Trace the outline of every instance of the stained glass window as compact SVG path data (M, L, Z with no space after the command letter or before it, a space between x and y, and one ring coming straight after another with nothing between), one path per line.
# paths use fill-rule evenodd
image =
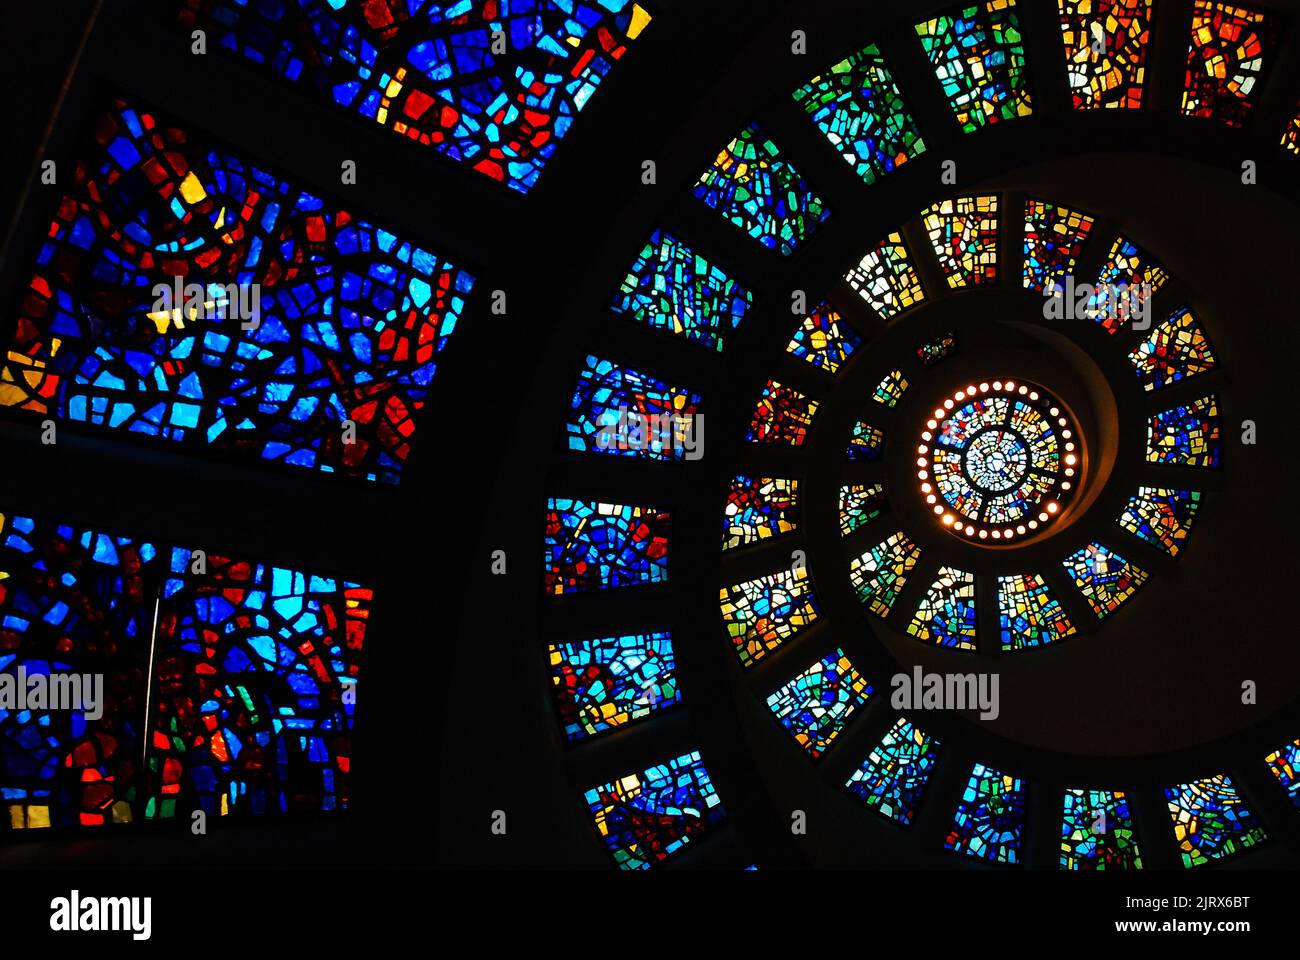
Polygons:
M879 460L883 454L884 441L885 439L883 430L859 420L855 425L847 455L850 462L873 461Z
M841 487L839 494L839 520L842 534L846 536L878 517L888 510L888 499L882 484L849 484Z
M148 581L156 583L158 551L152 544L88 529L6 513L0 517L0 675L23 700L0 709L0 800L12 829L132 822L139 788L154 597ZM51 694L67 680L81 681L65 688L80 693L80 702L45 705L62 709L35 709L26 700L34 682ZM88 688L87 679L100 676L100 689Z
M1120 791L1090 790L1066 790L1061 831L1060 867L1067 870L1115 870L1142 869L1142 863L1135 837L1132 814L1126 794Z
M343 810L348 808L352 735L359 665L373 599L373 591L356 583L230 556L174 547L158 613L156 652L157 701L152 722L148 764L154 786L145 810L148 818L182 817L199 808L210 816L249 813L254 815Z
M842 730L849 717L873 692L870 684L858 673L842 649L836 649L768 697L767 704L778 720L814 759L820 757Z
M1059 641L1071 636L1076 632L1066 613L1042 577L1037 574L998 577L1001 650L1008 651L1035 648Z
M668 561L670 514L654 507L551 498L548 503L544 549L544 593L554 595L665 582L668 577Z
M1032 106L1025 78L1025 55L1019 17L1014 0L984 0L916 25L916 32L964 132L971 133L991 124L1031 114Z
M659 865L720 824L726 818L720 799L697 750L643 770L631 773L586 791L584 799L598 832L619 868L628 870L647 869Z
M917 355L924 366L929 367L936 365L955 353L957 349L956 335L950 332L923 343L917 350Z
M893 408L903 397L910 385L901 370L895 370L887 374L877 387L873 394L873 400L889 408Z
M1228 776L1220 775L1169 788L1165 792L1184 866L1189 868L1227 857L1254 846L1266 839L1265 830Z
M1163 322L1129 354L1129 360L1147 391L1153 391L1208 371L1217 366L1217 361L1209 341L1198 322L1189 309L1180 307L1171 318Z
M1152 0L1058 0L1071 94L1075 109L1115 108L1136 109L1141 107L1152 21Z
M1160 413L1151 418L1148 428L1147 462L1185 466L1214 468L1219 466L1221 454L1219 410L1216 397L1210 395Z
M901 234L896 232L891 234L879 245L865 256L855 268L848 273L845 281L887 322L903 311L921 302L925 297L921 283Z
M675 657L671 636L667 631L587 639L549 645L550 677L565 734L571 741L586 738L623 726L680 702Z
M878 813L903 825L911 825L941 751L941 741L926 734L907 720L900 718L888 732L846 784L849 791Z
M1115 242L1101 271L1088 305L1088 314L1111 334L1117 334L1126 322L1149 314L1151 300L1169 279L1167 272L1147 253L1125 238L1120 236Z
M1063 564L1098 617L1102 619L1118 610L1148 579L1148 573L1104 545L1094 542L1071 556Z
M117 101L96 126L93 146L74 167L40 250L0 377L0 404L197 449L206 449L395 483L412 450L415 416L425 404L437 359L460 318L473 281L468 274L408 241L150 113Z
M746 582L722 589L719 596L722 616L728 633L744 666L749 667L817 619L820 611L805 567L801 565L793 569L783 570Z
M612 309L637 321L704 345L721 352L729 335L742 321L754 302L752 294L724 271L674 237L661 230L656 230L633 263L614 298Z
M999 197L994 194L960 197L942 201L922 213L922 221L950 288L955 289L995 285L998 281L999 235Z
M921 558L922 550L900 531L856 558L850 563L850 581L858 596L871 612L882 618L886 618L906 585L908 577Z
M1020 862L1020 852L1025 816L1025 795L1023 783L1019 778L996 771L982 764L976 763L955 813L952 825L945 840L945 848L976 858L998 863L1015 864Z
M1300 112L1297 112L1289 122L1283 135L1281 145L1294 154L1300 154Z
M1122 528L1174 556L1181 550L1194 525L1201 503L1201 493L1195 491L1147 487L1139 487L1137 494L1129 499L1118 521Z
M1093 218L1085 214L1041 201L1029 200L1026 209L1024 287L1043 293L1055 292L1064 290L1066 278L1073 274L1075 266L1094 223Z
M943 567L939 571L936 579L921 602L907 632L920 640L951 648L972 651L976 649L975 579L972 574L949 567Z
M1300 807L1300 756L1300 738L1266 756L1265 761L1271 772L1277 779L1294 805Z
M767 248L786 256L791 255L829 215L826 205L781 154L775 144L761 133L756 125L750 125L722 150L694 187L694 195Z
M656 460L679 460L688 458L695 441L695 424L701 401L700 395L683 387L671 385L652 376L594 356L588 356L574 391L566 434L568 450L638 457Z
M836 374L853 353L860 348L862 342L860 337L829 303L824 302L811 314L805 318L787 347L787 352L832 375Z
M1185 115L1217 119L1237 128L1244 125L1257 99L1258 89L1267 57L1271 55L1277 34L1276 19L1269 14L1223 3L1196 0L1193 16L1191 42L1188 55L1182 111Z
M170 556L146 542L9 514L2 519L0 606L4 621L0 647L0 672L52 680L72 674L102 675L102 689L87 691L72 709L0 709L0 790L12 828L129 823L141 810L146 818L168 818L198 810L213 816L335 811L347 808L355 689L373 593L356 583L189 548L171 547ZM146 699L151 685L156 695L146 719Z
M916 447L916 472L920 492L947 529L957 535L984 540L1007 541L1053 523L1072 494L1077 461L1072 423L1055 399L1041 389L1009 380L969 386L955 394L934 411Z
M769 380L765 386L750 423L746 438L749 442L803 446L818 408L818 403L797 390Z
M182 0L180 19L185 26L204 28L214 46L233 51L306 89L311 95L358 114L410 140L423 144L523 193L529 190L584 106L652 17L631 0L468 0L422 3L393 0L279 0L273 3L249 3L245 0Z
M924 152L925 145L878 48L870 45L839 62L795 91L794 98L826 137L867 184Z
M780 478L736 476L731 481L724 510L723 531L723 550L744 546L791 532L798 527L798 480Z

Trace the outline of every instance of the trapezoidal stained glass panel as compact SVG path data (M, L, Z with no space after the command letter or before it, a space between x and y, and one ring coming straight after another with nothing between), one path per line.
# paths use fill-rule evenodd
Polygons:
M861 338L829 303L823 302L815 311L804 319L786 349L788 353L803 360L831 375L835 375L862 344Z
M1031 574L998 577L998 594L1001 650L1008 651L1040 647L1073 636L1076 632L1067 615L1041 575Z
M1265 760L1270 772L1274 775L1294 806L1300 809L1300 738L1267 755Z
M893 370L882 379L873 393L872 399L888 408L893 408L899 403L911 385L901 370Z
M871 462L880 460L883 455L885 436L883 430L865 422L859 421L855 425L847 455L850 462Z
M1000 227L998 194L959 197L942 201L923 212L922 222L951 289L994 285L997 281Z
M831 214L824 202L756 125L750 125L721 151L694 187L694 195L763 246L784 256L791 256Z
M1182 109L1184 115L1216 119L1234 127L1244 126L1257 100L1261 80L1277 39L1277 21L1273 14L1209 0L1196 0L1192 21L1191 43L1188 53Z
M0 515L0 801L11 829L102 825L134 821L138 811L153 612L160 569L159 553L151 543L10 513Z
M1235 855L1264 841L1267 834L1255 814L1228 775L1219 775L1165 789L1167 803L1184 866L1190 868Z
M1047 294L1055 294L1065 289L1067 278L1072 275L1094 223L1093 218L1083 213L1042 201L1030 200L1026 206L1024 254L1024 288Z
M748 668L815 621L821 613L805 565L793 569L783 570L721 589L719 593L720 610L726 631L743 666Z
M841 486L839 494L839 518L841 533L846 536L880 516L890 508L884 485L878 483L869 485L863 484L852 484Z
M797 390L769 380L765 386L752 416L746 440L754 443L784 445L799 447L805 443L819 407L819 403Z
M667 461L697 459L698 438L695 430L702 397L694 391L668 383L654 376L589 354L580 372L570 403L569 417L565 429L565 443L569 451Z
M737 476L731 480L724 509L723 530L723 549L727 550L756 543L795 531L798 525L798 480L780 478Z
M0 405L169 443L396 483L412 449L416 415L426 402L437 362L463 311L472 277L416 245L144 110L118 100L96 125L93 147L73 167L38 256L0 376Z
M1148 427L1147 461L1151 463L1204 468L1217 468L1221 461L1220 417L1217 398L1212 394L1158 413L1151 418Z
M1163 550L1171 556L1176 556L1182 548L1194 525L1200 506L1202 495L1196 491L1147 487L1143 486L1130 498L1117 522L1123 529Z
M1060 867L1065 870L1092 871L1142 869L1143 865L1136 840L1132 814L1127 795L1121 791L1072 789L1065 792L1061 834Z
M522 193L530 190L594 92L652 19L647 11L632 0L290 0L251 3L246 0L185 0L177 5L181 25L206 31L213 46L233 52L268 68L323 101L359 115L414 142L420 143Z
M671 634L662 632L623 635L550 644L548 652L552 688L566 736L571 741L592 737L627 725L680 702L681 698L676 675L676 663Z
M662 583L667 581L671 514L652 506L618 504L552 497L548 502L544 547L544 594L557 595Z
M945 848L979 859L1006 864L1020 863L1021 842L1025 824L1025 788L1021 779L977 763L973 769L954 816L952 824L944 843Z
M1294 154L1300 155L1300 112L1297 112L1288 123L1282 137L1281 144L1285 149Z
M1104 545L1094 542L1065 560L1063 565L1100 620L1114 613L1136 593L1149 577L1147 572Z
M1153 0L1057 0L1067 62L1067 71L1073 104L1076 109L1139 109L1142 104L1148 51L1150 47Z
M974 575L951 567L943 567L938 571L937 578L921 601L907 632L920 640L953 649L972 651L976 650L976 587Z
M943 15L916 25L915 30L941 84L963 132L971 133L999 122L1029 115L1032 111L1031 98L1026 85L1025 54L1019 16L1014 0L983 0L956 8Z
M1210 343L1201 326L1189 309L1180 308L1131 351L1128 358L1145 390L1151 392L1214 369L1218 364Z
M1149 324L1152 299L1170 278L1167 272L1151 255L1121 235L1114 243L1107 259L1103 265L1086 309L1087 315L1113 335L1118 333L1127 322L1143 319Z
M922 550L901 531L852 560L850 567L850 582L859 598L871 612L882 618L888 617L895 603L905 587L911 573L921 559Z
M926 734L906 719L900 717L846 784L847 789L872 810L907 827L912 822L941 751L941 741Z
M201 810L210 816L338 811L348 808L353 726L361 656L373 601L373 591L354 582L219 554L174 547L159 609L156 654L157 700L151 721L148 763L152 783L145 816L166 819Z
M730 334L740 325L753 303L752 294L721 268L664 231L656 230L631 266L611 305L614 312L721 352Z
M925 146L914 119L909 112L877 46L869 45L834 65L794 92L794 99L808 113L814 124L867 184L873 184L880 177L924 152Z
M804 749L815 759L821 756L843 729L850 716L873 692L871 685L858 672L842 649L837 649L818 661L768 697L767 704L778 720Z
M597 831L620 870L642 870L657 866L721 823L726 817L719 797L697 750L587 790L583 799Z
M909 252L901 234L896 232L890 235L871 251L845 277L846 281L883 320L889 320L925 299L925 293Z

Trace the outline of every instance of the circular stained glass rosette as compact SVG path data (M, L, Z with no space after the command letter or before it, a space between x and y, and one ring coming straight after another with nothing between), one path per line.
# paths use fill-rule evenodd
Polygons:
M971 385L944 401L924 427L918 447L917 472L922 496L937 518L953 533L973 540L1002 543L1037 534L1061 517L1076 487L1080 463L1078 430L1061 404L1039 387L1011 380Z

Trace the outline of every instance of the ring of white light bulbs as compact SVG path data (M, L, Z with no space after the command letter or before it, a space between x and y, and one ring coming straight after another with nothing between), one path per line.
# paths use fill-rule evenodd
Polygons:
M929 446L944 419L957 405L990 393L1019 395L1035 403L1043 397L1037 390L1012 380L970 385L945 400L942 407L936 409L921 435L923 441L917 448L917 475L924 500L946 528L955 534L979 541L1009 542L1021 537L1037 534L1061 515L1063 502L1073 489L1079 461L1073 430L1063 410L1054 403L1048 411L1059 427L1064 450L1062 477L1056 487L1063 495L1044 503L1037 516L1013 527L994 529L969 523L942 502L930 481L930 465Z

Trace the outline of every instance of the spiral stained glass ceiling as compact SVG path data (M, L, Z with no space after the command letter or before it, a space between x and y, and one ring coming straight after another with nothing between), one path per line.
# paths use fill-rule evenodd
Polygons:
M908 244L905 299L850 272L836 288L808 290L807 306L772 340L783 347L756 370L729 452L713 432L709 456L731 457L715 517L722 530L721 580L708 600L718 625L716 645L790 745L812 764L847 767L844 788L874 814L907 824L926 800L931 774L964 766L968 789L937 816L948 854L1014 868L1025 861L1032 793L1044 784L1016 765L994 766L962 745L962 736L872 692L889 685L891 664L878 651L893 637L948 657L1015 657L1031 663L1041 650L1136 621L1127 614L1193 545L1193 532L1224 484L1211 478L1226 447L1223 430L1208 428L1226 390L1220 355L1210 350L1211 319L1172 276L1133 304L1145 314L1100 330L1091 311L1057 311L1062 291L1097 278L1098 263L1123 242L1118 227L1062 198L971 192L933 198L883 231L887 244L845 245L842 265L871 264L881 249L903 250L905 237L934 236L934 210L981 211L980 272L989 281L954 284L949 243ZM1084 786L1054 799L1061 849L1050 866L1067 870L1146 869L1150 848L1175 858L1176 837L1139 836L1131 805L1147 800L1131 801L1122 784L1078 778ZM666 568L693 564L691 522L677 513ZM599 429L613 413L576 389L570 411ZM711 810L698 803L672 811L672 829L707 829ZM716 383L672 407L691 420L716 401ZM643 376L678 380L672 353L647 354ZM647 730L662 719L628 688L626 712ZM763 277L737 263L735 275L761 310ZM1097 296L1127 291L1103 269ZM753 326L747 320L732 325L727 356ZM684 680L671 702L689 707L695 691ZM1051 283L1020 283L1031 269L1047 269ZM1043 229L1044 211L1067 211L1059 226ZM1223 841L1221 856L1237 855L1252 844ZM1178 392L1194 376L1206 400ZM863 715L886 736L862 737ZM638 370L642 359L632 345L621 355ZM863 616L844 632L843 617L856 608ZM673 596L689 597L695 587L677 583ZM640 856L641 840L614 856ZM1181 780L1171 777L1150 787L1163 792ZM1113 829L1100 835L1092 827L1103 816ZM630 619L619 626L632 634L644 627ZM939 755L938 736L957 749ZM1025 244L997 242L1021 234Z
M1039 387L1010 380L968 386L943 402L922 430L917 461L921 495L944 526L956 534L981 541L1006 542L1037 533L1059 518L1074 493L1080 460L1078 430L1060 403Z
M901 851L922 865L1054 869L1177 869L1300 849L1300 708L1263 702L1284 678L1241 669L1240 648L1283 650L1270 549L1240 515L1269 476L1300 471L1272 422L1252 441L1261 354L1294 358L1300 334L1259 310L1260 290L1300 253L1296 232L1227 228L1243 156L1294 228L1298 31L1276 2L1249 9L1201 0L971 0L922 6L785 3L761 28L744 5L639 0L167 0L173 46L205 32L211 54L168 72L157 92L137 48L104 112L82 83L68 103L90 121L50 140L73 151L15 239L0 411L20 433L45 417L92 450L15 457L16 502L0 532L11 562L0 575L0 670L57 661L110 673L113 695L96 726L0 712L0 832L183 825L192 808L230 818L371 809L410 731L385 736L361 707L354 791L351 699L364 634L368 675L460 677L437 696L442 725L475 727L451 772L494 807L491 843L522 863L559 853L577 867L884 865ZM175 317L147 306L154 273L195 283L261 282L261 326L233 330L234 313ZM895 699L896 679L917 666L950 678L1004 676L1000 712ZM112 462L119 445L147 470L88 499L49 494L51 514L20 501L65 463ZM430 566L398 576L386 550L350 569L361 525L377 548L444 531ZM1253 642L1174 648L1178 617L1211 619L1233 606ZM139 197L186 225L211 220L213 250L140 234ZM1191 714L1240 697L1241 678L1262 678L1260 715L1202 733ZM449 597L473 644L403 644ZM222 603L254 633L269 615L295 657L223 635ZM220 463L186 525L173 475ZM278 464L286 526L240 482ZM1167 154L1184 196L1143 198L1143 178ZM223 77L246 102L227 116L218 96L189 98ZM230 542L203 574L180 543ZM467 603L489 551L488 610ZM226 475L239 495L201 516ZM139 522L110 524L118 492ZM544 790L558 791L542 817L525 806ZM1179 241L1181 211L1208 227ZM292 689L258 696L258 673ZM1086 142L1089 180L1067 161ZM526 726L527 749L498 749ZM264 541L302 534L282 555ZM485 536L453 537L459 519Z

